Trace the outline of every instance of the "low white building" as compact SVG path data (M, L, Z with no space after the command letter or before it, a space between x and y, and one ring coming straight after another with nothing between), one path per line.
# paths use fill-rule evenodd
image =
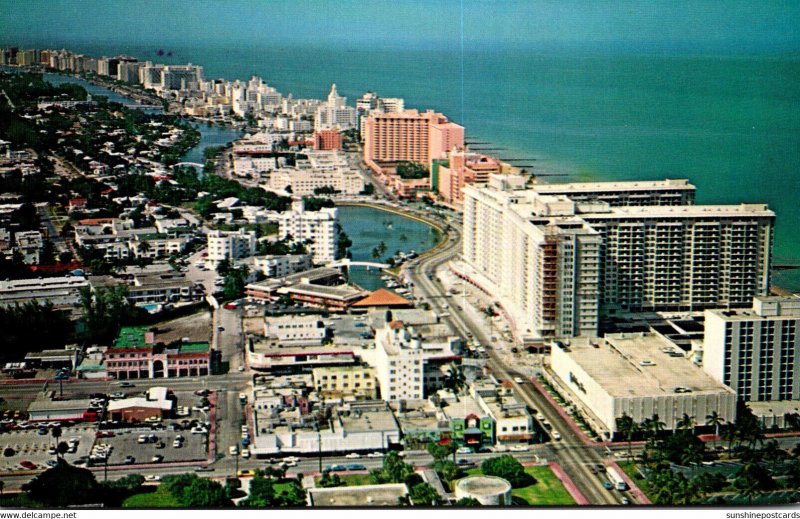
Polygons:
M22 279L0 281L0 307L7 307L32 301L36 301L40 304L51 303L57 307L76 306L81 304L80 290L90 287L87 279L82 276L67 276L61 277Z
M232 261L236 259L254 255L256 250L256 236L254 231L248 231L241 229L238 231L223 231L215 230L209 231L207 235L208 253L207 260L215 266L224 260Z
M290 236L296 241L310 241L308 248L312 255L315 264L324 264L334 261L336 257L336 245L338 237L337 214L337 208L323 208L318 211L306 211L302 200L293 201L291 210L282 213L278 216L279 230L279 237L283 239Z
M277 341L282 344L301 343L305 344L312 343L321 343L325 337L327 332L326 326L320 317L315 315L305 316L288 315L277 317L264 317L264 334L268 339Z
M361 350L363 360L376 369L376 377L380 383L381 398L386 401L407 400L417 400L425 398L425 374L427 365L436 361L446 361L454 358L453 349L459 339L455 337L446 337L439 341L430 341L418 330L399 321L391 321L384 327L376 331L374 347Z
M684 357L682 350L666 339L656 334L629 333L625 334L609 334L602 338L573 338L569 345L552 346L550 363L561 387L569 390L568 398L578 405L608 435L617 431L616 420L625 414L638 423L656 414L667 430L674 430L684 414L695 419L695 423L704 423L707 416L716 411L723 421L734 422L736 414L736 393L728 387L716 381Z
M401 431L392 411L385 404L377 405L374 402L344 404L335 411L329 421L318 430L310 423L283 424L272 422L270 409L255 413L253 417L255 435L250 448L253 455L268 455L278 453L296 453L315 454L320 452L347 453L355 451L366 451L385 450L400 443Z
M303 272L312 268L312 259L310 254L302 254L300 255L272 255L256 256L252 257L253 270L260 272L268 278L283 277L299 272Z

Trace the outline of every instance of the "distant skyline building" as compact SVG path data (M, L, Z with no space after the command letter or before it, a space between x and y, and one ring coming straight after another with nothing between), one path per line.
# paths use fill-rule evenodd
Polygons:
M405 110L398 113L373 113L365 119L364 134L364 159L368 166L377 172L381 172L381 163L395 163L403 161L415 162L429 167L432 158L444 158L451 149L464 146L464 127L450 121L442 114L429 110L422 114L416 110Z
M216 265L225 260L232 262L237 259L254 255L256 250L256 237L254 231L248 231L241 229L238 231L228 231L212 230L207 233L208 261Z
M332 85L326 101L321 104L317 109L315 115L314 130L318 131L323 130L337 129L342 131L352 129L357 127L357 113L355 108L346 105L346 98L338 95L335 83Z

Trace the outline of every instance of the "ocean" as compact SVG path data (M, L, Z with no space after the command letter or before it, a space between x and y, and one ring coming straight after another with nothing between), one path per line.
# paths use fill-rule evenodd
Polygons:
M72 50L94 55L123 53L154 61L203 64L207 78L246 79L256 73L285 95L324 98L333 82L350 103L369 89L385 97L404 97L407 107L440 111L466 127L467 140L489 142L474 145L503 158L522 158L537 173L556 175L548 181L689 178L697 187L697 203L767 203L777 214L774 255L775 264L800 264L800 83L800 55L706 56L563 51L540 52L528 49L468 50L462 55L458 48L424 49L385 49L300 46L273 46L265 44L231 47L203 44L171 48L172 58L156 57L157 48L123 43L73 46ZM800 291L800 270L778 271L773 282L783 287Z

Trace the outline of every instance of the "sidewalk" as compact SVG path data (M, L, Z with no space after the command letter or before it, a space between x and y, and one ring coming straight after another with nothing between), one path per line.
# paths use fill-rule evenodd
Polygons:
M578 505L590 505L591 503L580 491L568 475L564 471L562 467L556 462L551 462L547 464L551 470L562 483L567 491L571 495Z

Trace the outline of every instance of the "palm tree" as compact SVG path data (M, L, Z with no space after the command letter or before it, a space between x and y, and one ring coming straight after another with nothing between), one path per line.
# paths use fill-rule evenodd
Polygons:
M451 365L448 371L446 380L445 381L445 387L452 389L455 394L459 395L466 385L466 378L461 367L459 366Z
M703 449L702 444L691 443L686 446L681 453L681 457L680 459L681 463L685 465L690 466L694 464L699 464L703 459Z
M55 440L56 445L58 445L58 441L62 434L62 430L61 427L57 426L52 428L51 433L51 434ZM58 459L58 452L56 452L56 456Z
M726 422L724 431L722 435L722 439L728 442L728 455L730 456L732 453L733 442L737 439L738 435L735 424L730 422Z
M628 458L632 460L632 450L631 445L633 436L639 429L639 427L633 419L624 412L623 415L616 419L617 430L620 432L627 441L628 445Z
M724 423L724 421L720 415L716 411L712 411L711 414L706 416L706 421L705 425L710 426L715 426L715 436L719 437L719 433L720 425Z
M691 430L693 435L694 433L695 422L694 418L689 416L688 414L684 413L681 419L677 421L676 425L678 429L685 430Z
M771 440L765 444L761 452L764 459L772 461L772 470L774 473L777 469L777 464L786 457L789 455L779 447L777 440Z

